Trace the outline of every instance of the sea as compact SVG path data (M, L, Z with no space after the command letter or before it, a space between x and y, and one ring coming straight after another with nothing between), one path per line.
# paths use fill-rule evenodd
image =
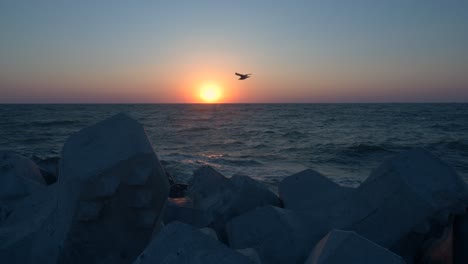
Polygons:
M338 183L347 186L357 186L368 177L372 170L384 161L402 151L417 147L425 148L453 167L464 180L468 182L468 104L451 104L117 104L82 104L0 105L0 150L12 150L28 157L36 156L41 158L60 157L62 146L68 137L81 129L120 112L128 114L143 124L155 151L169 173L180 182L189 182L194 170L204 165L209 165L228 177L237 174L248 175L273 188L285 177L308 168L316 170Z

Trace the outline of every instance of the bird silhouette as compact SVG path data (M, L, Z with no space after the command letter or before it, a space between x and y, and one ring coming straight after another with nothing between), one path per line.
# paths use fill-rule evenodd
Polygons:
M239 76L240 78L237 80L244 80L250 77L251 74L241 74L236 72L235 75Z

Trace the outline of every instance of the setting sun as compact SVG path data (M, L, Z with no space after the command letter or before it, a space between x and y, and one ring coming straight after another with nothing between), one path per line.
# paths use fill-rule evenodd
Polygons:
M200 92L200 98L206 103L213 103L218 102L221 97L221 90L218 86L213 84L208 84L210 85L205 85L201 87Z

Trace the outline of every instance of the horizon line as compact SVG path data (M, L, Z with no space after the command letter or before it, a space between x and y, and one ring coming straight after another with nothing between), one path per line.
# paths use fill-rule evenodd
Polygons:
M394 102L388 101L390 102L250 102L228 103L165 103L157 102L153 103L143 102L118 102L114 103L98 102L47 102L18 102L8 103L0 102L0 105L251 105L255 104L259 105L274 104L467 104L468 101L430 101L426 102L412 101L398 101Z

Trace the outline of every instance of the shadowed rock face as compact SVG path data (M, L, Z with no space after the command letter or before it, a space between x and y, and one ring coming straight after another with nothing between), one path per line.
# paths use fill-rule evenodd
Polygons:
M237 249L237 253L238 252L247 257L254 263L252 264L262 264L260 257L259 258L258 254L255 249L251 248L245 248L243 249Z
M306 261L305 264L323 264L346 263L354 263L371 264L375 263L388 264L402 264L406 262L399 256L352 231L333 230L319 241Z
M39 169L33 161L10 151L0 151L0 224L9 216L20 201L35 192L45 189L46 183L43 178Z
M261 206L270 205L280 206L280 200L274 193L260 183L245 175L235 175L230 178L224 176L209 166L204 166L194 172L192 184L188 190L187 195L193 204L193 208L205 212L211 220L210 226L214 228L222 241L227 241L224 230L226 222L235 217Z
M282 180L279 186L279 193L285 209L313 211L327 210L335 203L339 201L355 189L354 188L342 187L332 181L314 170L308 169L290 176L289 176Z
M453 232L454 254L454 263L457 264L468 263L468 252L466 248L468 244L468 211L465 211L463 215L455 217Z
M45 182L36 164L31 160L9 151L0 151L0 201L10 201L19 199L29 195L35 191L45 187Z
M60 158L58 157L53 157L42 159L40 157L34 156L33 155L32 159L37 165L38 166L43 177L45 181L48 185L52 184L56 182L58 177L58 166Z
M206 227L211 225L213 221L213 218L211 214L201 209L193 208L193 207L186 198L179 198L175 199L169 199L167 203L166 207L164 211L163 221L167 224L176 221L191 225L195 227L200 228ZM181 204L180 200L185 200Z
M70 230L62 253L61 262L66 263L90 263L110 260L114 263L127 263L133 260L144 247L149 239L153 229L160 224L162 210L167 199L169 188L168 180L162 167L147 138L143 128L139 123L125 115L119 114L95 125L85 129L70 137L65 144L60 165L60 180L69 192L63 194L65 198L74 202Z
M329 210L336 225L351 229L383 246L391 248L401 239L421 225L429 225L433 221L446 225L450 214L458 212L464 207L468 192L465 184L453 169L439 159L422 149L416 149L399 154L378 167L360 187L346 200Z
M161 214L168 196L169 184L163 169L147 138L143 128L139 123L123 114L119 114L76 133L67 140L63 148L59 168L60 176L58 182L22 201L0 228L0 237L8 237L7 241L0 241L0 259L5 260L9 263L93 263L130 263L143 250L153 231L160 226Z
M179 264L206 264L215 263L238 264L246 263L254 264L255 262L247 257L227 247L212 237L188 225L178 222L173 222L163 228L153 240L149 244L147 248L140 254L134 263L137 264L152 263Z
M37 191L17 202L14 208L5 220L0 225L0 259L2 263L56 263L60 245L63 240L61 231L58 231L63 224L59 215L57 194L59 185L53 185Z
M412 260L416 255L421 254L421 248L411 248L403 252L401 245L404 241L408 245L425 242L421 240L414 240L411 234L417 232L430 236L433 225L446 226L450 215L458 214L465 209L467 197L467 186L450 167L423 149L416 149L402 153L387 161L377 168L361 186L343 196L340 187L316 175L312 175L311 181L319 184L308 184L310 196L322 197L323 189L331 191L324 196L336 201L324 208L316 200L297 205L291 202L301 203L300 197L306 193L300 182L304 182L305 173L297 175L297 179L287 178L280 188L285 196L285 205L290 208L300 208L296 210L287 210L270 207L260 208L232 219L226 226L230 245L236 248L254 247L262 259L268 263L299 263L305 260L304 252L309 252L315 243L333 228L356 231L357 233L383 247L388 248L399 254L404 254L405 259ZM299 193L293 193L296 188Z
M230 246L237 249L250 248L255 248L263 263L303 263L317 241L323 237L331 228L327 222L316 218L303 212L292 211L272 206L264 206L248 212L229 221L226 226L226 230Z

